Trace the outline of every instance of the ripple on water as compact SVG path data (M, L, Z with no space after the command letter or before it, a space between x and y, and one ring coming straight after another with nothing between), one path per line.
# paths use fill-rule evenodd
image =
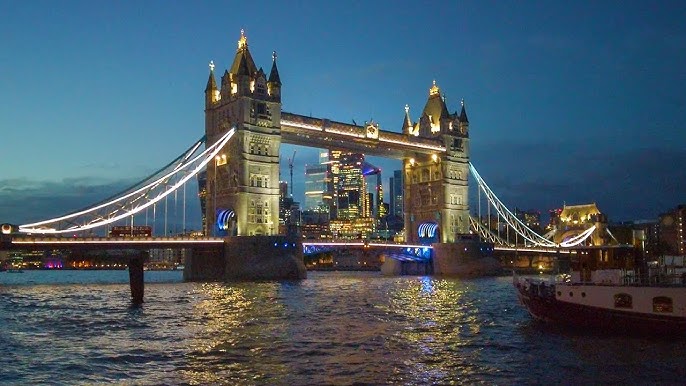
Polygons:
M517 304L509 277L465 280L418 277L383 277L376 273L309 272L309 278L301 282L220 283L181 283L179 273L168 282L146 284L146 303L141 307L131 308L127 278L105 272L73 275L61 282L54 271L44 277L32 272L31 281L50 285L0 284L0 384L272 384L277 385L314 384L401 384L406 385L483 383L490 384L552 383L649 383L676 384L685 379L686 342L571 334L539 325Z

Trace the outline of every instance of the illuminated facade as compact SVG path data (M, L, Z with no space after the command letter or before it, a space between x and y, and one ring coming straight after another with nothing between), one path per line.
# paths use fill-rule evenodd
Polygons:
M553 240L557 245L582 233L593 226L597 227L588 241L588 245L606 245L610 244L611 237L607 230L607 218L597 207L595 203L590 204L572 205L564 205L559 214L557 231L555 233Z
M215 161L207 167L207 197L205 233L209 235L272 235L278 233L279 215L279 154L281 139L280 127L281 107L281 83L276 62L276 54L272 54L272 67L268 77L261 68L257 68L250 53L246 36L242 31L232 66L222 74L220 87L215 83L214 63L210 62L210 73L205 92L205 130L208 143L213 143L231 128L237 128L236 136L220 152Z
M665 252L663 253L677 255L686 255L686 240L685 236L686 228L686 205L680 205L675 208L659 216L659 235L661 243L664 245Z
M324 164L319 164L317 165L306 165L305 170L305 203L304 210L306 210L329 213L329 207L327 203L325 203L324 198L328 190L328 165Z
M206 214L207 206L207 172L203 170L196 175L197 179L198 187L198 196L200 204L201 215L202 219L202 231L203 235L208 235L206 234L207 226L207 212Z
M364 162L364 155L357 153L345 153L340 156L337 193L338 205L337 203L338 210L336 218L340 220L351 220L363 217L365 216L365 208L368 208L367 197L367 185L362 170L362 166Z
M390 214L401 217L403 216L403 187L402 170L395 170L393 176L389 179L390 201Z
M439 139L447 149L442 153L427 154L416 152L414 157L406 157L403 162L403 177L404 181L403 196L404 220L406 233L405 238L407 242L415 243L427 237L420 235L420 229L435 229L435 242L449 243L459 240L459 235L469 233L468 175L469 171L469 123L463 102L460 113L450 113L435 81L429 91L428 99L418 121L413 123L410 117L409 106L405 106L405 113L402 126L402 133L421 139Z

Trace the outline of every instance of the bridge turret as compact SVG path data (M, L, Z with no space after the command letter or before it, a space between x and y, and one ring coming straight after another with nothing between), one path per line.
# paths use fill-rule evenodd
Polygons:
M468 135L468 131L469 123L466 112L465 107L464 99L462 99L461 102L461 111L459 116L458 117L458 123L460 131L460 133L464 135Z
M450 115L446 106L445 101L441 95L440 88L436 85L436 81L434 79L432 86L429 90L429 96L425 105L420 121L420 136L428 137L432 137L440 133L447 126L450 119Z
M272 56L273 61L272 66L267 84L268 95L276 101L281 102L281 83L276 61L277 57L276 51L273 51Z
M469 139L467 130L468 124L464 107L461 113L449 113L444 96L434 81L429 91L428 99L418 123L412 126L409 116L409 108L406 106L406 116L403 122L403 133L416 136L442 140L446 150L429 155L416 153L413 158L407 158L403 164L405 181L404 194L406 241L413 243L422 241L422 237L426 238L426 229L435 229L433 242L450 243L460 240L463 234L469 233L469 211L468 186L469 164Z
M219 100L221 97L215 81L214 70L215 66L212 60L209 64L210 71L209 76L205 90L205 101L206 109Z
M276 98L272 91L280 87L280 81L273 56L272 72L268 78L263 69L256 66L249 49L245 33L242 29L232 64L222 77L220 99L206 110L206 133L208 144L213 142L231 128L236 128L235 138L219 151L217 161L207 167L206 235L223 236L272 235L278 232L279 197L278 184L281 109L280 96ZM234 223L227 223L229 217Z
M410 109L409 105L405 104L405 114L403 120L402 128L401 132L404 134L413 135L418 135L418 132L413 124L409 113Z

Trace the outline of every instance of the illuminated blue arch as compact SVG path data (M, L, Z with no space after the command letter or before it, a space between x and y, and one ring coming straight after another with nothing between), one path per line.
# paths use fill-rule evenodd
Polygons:
M218 209L216 213L216 225L217 235L224 236L231 235L235 232L235 228L236 216L234 211L230 209Z
M420 223L417 229L420 243L425 244L429 244L439 242L439 235L440 231L436 222L430 221L432 222L426 222Z

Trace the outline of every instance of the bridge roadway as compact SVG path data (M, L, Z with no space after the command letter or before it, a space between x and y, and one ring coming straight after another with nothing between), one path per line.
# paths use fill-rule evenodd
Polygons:
M174 248L196 248L200 247L204 249L223 248L224 239L215 237L119 237L55 237L33 236L15 236L3 239L2 249L21 250L52 249L68 248L73 249L133 249L140 250ZM335 240L319 242L303 242L303 249L321 247L332 247L338 249L350 248L355 249L363 248L380 249L396 248L400 249L407 248L415 249L419 248L426 249L432 249L431 245L416 245L393 243L374 242L354 240ZM568 254L572 252L568 249L561 249L537 247L509 247L496 245L493 250L504 252L526 252L550 254Z
M416 153L433 154L446 151L445 143L437 139L423 138L395 132L381 130L374 125L361 126L284 112L282 112L280 121L281 129L281 141L284 143L334 149L341 148L362 152L368 155L372 155L398 159L413 157Z
M216 248L220 251L223 246L224 240L220 238L163 237L56 237L14 236L5 241L3 238L3 245L0 249L23 250L52 249L88 249L92 250L109 249L132 249L141 250L175 248Z

